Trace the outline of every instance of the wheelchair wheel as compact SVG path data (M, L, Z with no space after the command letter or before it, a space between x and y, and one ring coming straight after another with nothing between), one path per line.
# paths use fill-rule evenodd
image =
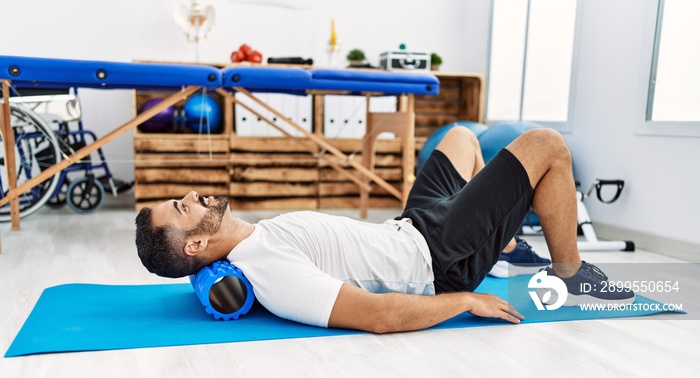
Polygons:
M68 189L71 182L66 175L64 179L55 195L49 199L46 203L46 205L52 208L57 209L61 208L66 205L67 201L67 197Z
M74 181L69 185L67 193L67 202L70 208L77 213L86 214L97 210L103 203L105 195L104 186L92 175L90 174Z
M59 146L52 131L39 116L28 108L10 104L11 125L15 135L15 154L17 181L18 186L38 175L44 170L60 161L61 157ZM41 207L52 196L58 182L60 172L19 196L20 218L30 215ZM6 166L4 145L0 143L0 198L5 197L9 190L9 185ZM7 222L11 220L10 209L10 204L0 207L0 222ZM0 136L0 141L4 137Z

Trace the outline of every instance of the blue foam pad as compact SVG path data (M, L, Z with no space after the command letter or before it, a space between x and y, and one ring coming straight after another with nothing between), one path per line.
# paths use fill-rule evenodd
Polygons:
M312 78L308 71L297 67L259 67L233 66L221 70L223 78L223 84L224 88L241 87L253 92L265 92L280 93L297 94L306 95L306 90L312 87L311 82Z
M215 320L203 310L190 284L178 284L123 286L84 284L66 284L45 289L34 308L5 355L10 357L42 353L122 349L202 344L358 334L363 332L340 329L328 329L309 326L285 320L274 316L259 305L255 305L251 311L237 320L228 322ZM526 293L529 276L521 276L509 279L497 279L489 277L480 285L477 291L491 293L507 298L510 287L512 293L514 286L522 289L523 295L511 299L511 304L527 318L523 323L638 316L658 313L653 311L606 311L584 312L577 308L564 308L554 311L538 311ZM432 328L460 328L511 324L499 319L480 318L465 313ZM637 302L652 301L638 295Z
M439 93L439 81L434 75L425 73L409 73L394 71L362 70L320 69L307 70L296 67L258 67L235 66L222 69L224 87L229 89L238 86L253 92L264 92L298 94L304 95L311 90L325 90L346 92L352 94L360 94L366 92L376 92L388 95L414 94L425 95L434 95Z
M357 94L364 92L379 92L390 95L397 95L404 94L435 95L439 93L439 81L434 75L426 73L391 71L368 70L311 69L313 89L324 90L334 90L347 91Z
M21 88L31 87L56 88L83 87L113 89L125 88L129 89L178 90L183 86L202 86L212 89L220 87L222 83L222 78L220 70L211 66L121 62L96 61L8 56L0 56L0 79L10 79L14 86Z

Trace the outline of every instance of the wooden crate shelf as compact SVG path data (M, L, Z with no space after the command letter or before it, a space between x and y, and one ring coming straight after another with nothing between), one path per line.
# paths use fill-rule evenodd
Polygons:
M303 138L238 136L236 132L233 103L220 94L210 93L222 106L224 124L218 134L200 135L187 131L154 134L134 131L136 208L155 205L166 199L182 197L192 189L207 195L228 195L232 210L282 210L360 208L359 187L345 175L331 167L331 162L347 168L348 162L339 160L329 152L323 152L313 143ZM414 96L416 153L420 151L427 137L440 127L459 120L483 122L483 78L479 75L468 75L434 72L441 82L440 94L436 96ZM377 143L375 162L375 173L400 191L404 174L402 170L401 142L397 139L380 139ZM369 199L369 208L400 208L402 203L378 185L372 184L373 189ZM326 139L341 151L362 164L361 139ZM313 103L314 133L322 136L323 104L322 97ZM137 110L149 99L168 96L168 92L136 91L133 102Z
M231 137L231 172L230 195L232 199L232 207L238 206L242 209L258 208L263 209L274 209L277 205L284 209L297 207L317 209L326 204L335 208L343 207L342 203L347 199L345 207L353 207L358 202L351 199L359 196L359 188L346 176L331 167L327 159L344 167L348 166L347 162L339 160L329 153L322 154L323 158L310 152L315 150L315 145L303 139L286 137ZM401 170L400 143L395 140L380 140L377 144L376 166L379 176L388 180L399 190L401 182ZM355 153L352 158L359 163L363 157L358 152L361 141L357 139L327 139L337 148L347 154ZM390 196L385 190L375 185L372 196L377 197ZM334 201L320 201L331 197ZM400 202L392 202L394 206L400 206Z
M417 138L426 138L441 126L458 121L466 121L483 122L484 82L482 75L433 72L440 79L440 93L436 96L415 96L415 134Z
M319 208L318 198L279 198L257 199L243 199L232 197L229 202L231 209L242 210L315 210Z

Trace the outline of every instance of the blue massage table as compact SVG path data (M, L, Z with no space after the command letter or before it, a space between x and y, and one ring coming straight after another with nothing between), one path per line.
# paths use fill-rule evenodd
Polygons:
M9 101L4 101L1 107L0 128L6 153L9 192L0 199L0 207L9 204L15 209L18 196L74 163L79 161L120 135L153 117L162 110L202 90L215 91L225 97L226 101L241 104L233 94L242 93L290 124L335 158L324 157L329 165L343 172L361 187L361 213L366 216L370 181L374 181L399 199L405 200L413 180L415 144L413 134L414 121L412 96L438 94L440 82L434 75L423 73L333 69L304 69L293 67L240 66L222 68L200 65L93 61L7 56L0 56L0 78L4 100L17 94L13 89L32 88L82 88L156 90L173 91L173 93L156 106L138 115L133 119L17 187L14 154L14 136L11 132ZM366 138L362 140L363 164L358 163L341 152L324 139L305 130L256 97L255 92L307 95L312 94L337 94L366 96L368 101L371 96L390 95L403 97L397 113L368 113ZM384 131L392 132L401 138L403 150L404 187L401 192L373 173L373 151L377 135ZM13 210L12 229L19 229L19 213ZM342 168L349 165L357 170L360 176ZM271 126L276 127L274 123L267 120Z

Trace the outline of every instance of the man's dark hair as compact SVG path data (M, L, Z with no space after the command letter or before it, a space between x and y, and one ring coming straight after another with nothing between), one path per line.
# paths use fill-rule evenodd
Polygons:
M199 257L185 254L184 249L186 238L185 233L170 225L155 227L152 222L152 212L150 208L144 207L136 217L136 245L139 256L144 266L151 272L163 277L176 278L187 276L196 273L204 264Z

